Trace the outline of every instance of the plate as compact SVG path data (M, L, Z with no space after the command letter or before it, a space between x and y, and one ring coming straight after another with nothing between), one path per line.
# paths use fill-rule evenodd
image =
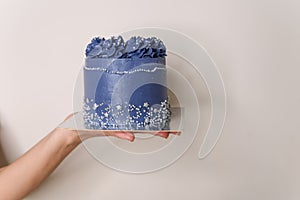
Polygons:
M155 135L155 133L162 132L170 133L176 135L180 135L182 131L181 119L183 115L183 108L174 107L173 109L171 106L171 112L172 112L170 125L170 129L164 130L109 130L93 129L89 129L85 128L84 123L83 115L83 111L78 112L68 119L60 124L58 127L73 130L75 130L82 134L85 133L94 133L100 136L105 136L120 132L128 132L136 134L150 134Z

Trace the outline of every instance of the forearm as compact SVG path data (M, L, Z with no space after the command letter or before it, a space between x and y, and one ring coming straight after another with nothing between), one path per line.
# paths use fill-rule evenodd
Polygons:
M21 199L32 191L46 178L50 175L53 171L61 162L81 141L76 132L58 128L50 133L37 144L21 157L13 163L7 167L0 171L0 193L1 199Z

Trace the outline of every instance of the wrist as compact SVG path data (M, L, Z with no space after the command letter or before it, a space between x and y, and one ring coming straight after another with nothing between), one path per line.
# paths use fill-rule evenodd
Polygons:
M54 136L63 141L63 143L67 146L76 146L80 144L81 142L81 140L77 132L78 131L72 130L61 128L55 128L53 132Z

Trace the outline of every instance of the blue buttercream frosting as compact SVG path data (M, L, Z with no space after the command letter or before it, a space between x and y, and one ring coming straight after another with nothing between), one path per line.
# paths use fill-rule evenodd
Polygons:
M151 58L166 57L166 48L161 40L154 37L145 38L138 36L139 37L133 36L128 41L124 42L123 36L114 37L114 36L108 39L97 37L92 39L91 43L89 43L86 49L86 57L97 58Z
M109 39L101 38L97 37L93 39L92 40L90 44L89 43L86 49L86 56L89 57L109 58L119 58L123 55L124 49L125 47L123 38L120 36L116 37L112 37Z

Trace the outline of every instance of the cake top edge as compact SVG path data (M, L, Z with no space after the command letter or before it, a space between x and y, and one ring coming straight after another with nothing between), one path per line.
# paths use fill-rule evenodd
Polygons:
M87 46L85 52L86 58L113 58L117 59L128 58L157 58L166 56L166 48L163 42L159 39L155 37L150 37L146 38L138 36L134 36L125 42L122 36L113 36L107 39L99 37L94 37L91 41Z

